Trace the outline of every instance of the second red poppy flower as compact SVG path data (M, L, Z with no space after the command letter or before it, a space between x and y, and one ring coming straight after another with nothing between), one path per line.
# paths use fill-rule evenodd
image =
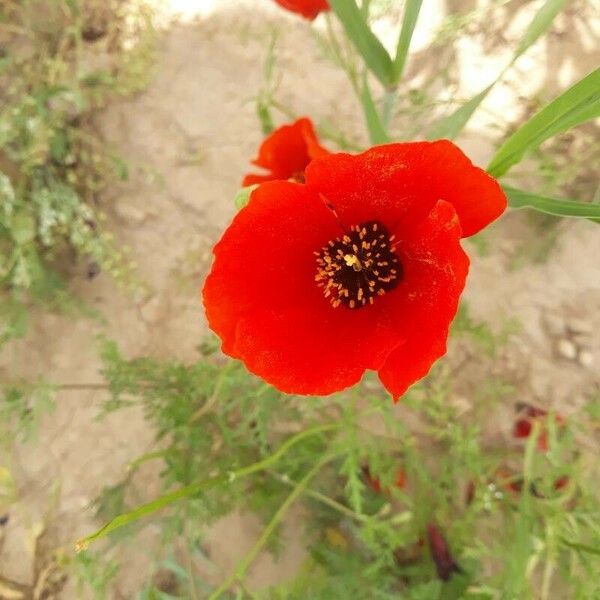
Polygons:
M252 163L268 172L261 174L250 173L245 176L242 182L243 187L274 180L292 180L302 183L305 178L305 169L312 160L330 153L319 144L312 122L308 118L303 117L292 123L282 125L265 138L259 148L258 155Z

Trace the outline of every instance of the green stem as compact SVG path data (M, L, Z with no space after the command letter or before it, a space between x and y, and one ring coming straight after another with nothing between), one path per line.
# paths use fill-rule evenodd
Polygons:
M546 557L542 580L542 583L540 596L541 600L549 600L553 572L554 570L554 529L551 525L546 532Z
M197 589L193 564L189 543L190 538L188 534L188 538L183 546L184 548L183 552L186 565L185 566L187 571L189 583L190 600L201 600Z
M275 108L285 115L285 116L291 120L294 120L298 118L298 116L296 113L273 98L272 97L270 102L271 106Z
M248 553L238 564L236 568L230 576L209 596L208 600L217 600L236 580L243 580L249 567L254 561L263 548L275 529L279 524L288 510L297 499L302 495L309 483L324 466L334 458L331 455L320 460L296 485L293 490L279 508L266 527L258 540Z
M315 490L309 488L305 490L305 494L338 512L350 518L363 523L369 521L370 517L369 516L357 513L348 507L321 493ZM280 482L291 487L295 487L298 483L287 477L275 472L269 472L269 474L276 478Z
M143 463L160 458L167 456L171 449L166 449L146 453L140 456L136 459L130 462L127 466L127 471L131 473L139 468Z
M252 474L266 469L274 464L293 447L305 439L317 435L339 429L339 424L319 425L293 436L281 445L279 449L270 456L257 463L207 479L199 481L164 495L155 500L142 505L133 510L117 516L95 532L79 540L76 544L76 551L85 550L89 544L130 523L164 508L180 500L214 488L221 484L231 483Z
M393 112L397 97L398 88L394 87L385 91L382 113L382 123L387 135L389 132L389 128Z

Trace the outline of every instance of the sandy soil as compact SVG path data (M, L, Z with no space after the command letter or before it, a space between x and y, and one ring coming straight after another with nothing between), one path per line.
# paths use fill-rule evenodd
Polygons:
M278 71L282 77L278 98L294 111L354 134L361 130L360 112L343 75L321 55L306 24L260 2L223 0L193 19L185 18L170 28L160 45L155 77L146 92L130 100L111 105L98 122L104 138L134 165L129 183L115 186L104 199L110 227L119 243L128 245L147 290L132 297L116 287L106 274L89 281L80 272L73 274L74 290L105 316L105 323L48 314L35 316L28 338L12 345L0 364L13 375L40 376L68 385L100 382L94 335L101 332L118 341L127 354L192 359L206 329L197 292L210 261L210 247L234 213L233 197L261 138L252 97L262 80L262 64L273 28L279 30ZM561 224L560 238L545 263L509 270L509 259L516 246L532 235L524 214L509 214L489 232L491 253L485 258L474 257L466 297L475 315L498 325L507 316L517 317L522 326L497 366L510 379L519 380L519 399L530 399L569 414L600 381L600 340L591 334L600 330L600 237L596 226L586 221ZM0 575L23 582L32 581L31 534L54 503L48 522L49 545L67 545L96 526L90 504L103 486L121 479L126 463L150 448L152 435L140 414L122 412L101 421L95 420L102 391L68 390L58 393L56 412L43 423L37 444L15 446L11 461L20 499L0 540ZM519 116L520 98L543 86L546 91L557 89L592 69L595 59L581 32L569 33L569 19L560 17L549 39L524 57L505 84L501 84L460 142L476 163L484 165L491 155L495 134L485 126L490 114L501 112L507 120ZM219 524L206 544L214 564L211 577L218 581L260 532L256 522L242 515L233 515ZM505 51L492 52L486 35L457 46L463 94L480 91ZM114 598L132 598L139 583L149 576L147 544L143 543L130 554ZM300 548L295 543L291 552L275 570L271 557L263 556L252 571L251 582L260 587L293 574ZM423 21L430 24L439 19L443 1L425 3ZM427 68L436 58L419 51L410 74L418 80L417 68ZM500 40L500 49L518 37L518 23ZM144 534L149 540L156 533L151 526ZM73 588L62 597L79 597ZM464 77L471 67L476 80ZM447 11L462 3L448 2ZM426 40L427 27L417 33Z

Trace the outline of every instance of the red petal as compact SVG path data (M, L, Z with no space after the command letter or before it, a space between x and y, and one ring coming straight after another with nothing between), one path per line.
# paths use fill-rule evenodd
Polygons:
M406 485L407 479L406 472L402 469L400 469L397 473L396 477L395 486L400 489L403 489Z
M263 142L259 149L258 157L251 162L256 165L270 171L270 173L265 175L247 174L243 181L244 186L265 181L279 179L285 180L302 177L306 167L310 162L314 158L328 154L328 151L319 144L312 122L307 118L300 118L294 123L281 126L270 134Z
M515 422L513 433L513 437L520 439L526 438L530 435L532 428L532 424L530 420L526 419L520 419Z
M266 183L264 182L271 181L278 179L272 175L266 174L268 175L248 174L242 179L242 187L245 187L257 184Z
M320 12L329 10L329 6L326 0L274 0L282 7L293 12L301 15L310 20L314 20Z
M456 313L460 295L464 287L470 261L460 245L461 228L452 205L440 200L424 221L409 234L405 234L396 247L404 273L404 280L388 298L395 298L395 317L400 325L405 342L392 351L379 373L380 380L396 400L413 383L427 374L434 362L445 353L449 326Z
M470 236L489 224L505 210L506 198L497 181L472 163L456 145L446 139L434 142L416 142L384 145L375 147L359 155L336 154L317 159L311 163L306 172L306 182L317 187L337 209L343 221L362 222L373 218L373 209L377 210L383 221L389 223L392 218L403 221L403 229L408 230L426 216L438 200L445 200L453 205L460 220L463 236Z
M499 468L497 472L498 483L500 487L508 491L515 493L521 492L523 485L523 479L518 477L514 474L510 472L503 468Z
M452 577L453 573L458 573L463 571L453 557L450 550L447 542L441 530L433 523L427 524L427 536L431 555L436 567L436 570L440 579L447 581Z
M571 479L567 476L562 476L554 482L554 486L553 486L555 490L560 490L564 488L569 484L570 480Z
M368 466L363 466L362 471L364 478L369 487L374 491L380 494L382 490L380 480L372 475Z
M314 252L341 233L339 224L317 195L302 185L282 181L263 184L252 193L249 204L239 212L215 248L215 262L204 286L203 297L209 325L222 339L224 352L244 361L248 369L285 392L325 395L357 383L366 368L378 369L402 335L389 315L388 302L378 302L367 310L334 309L315 283L316 264Z

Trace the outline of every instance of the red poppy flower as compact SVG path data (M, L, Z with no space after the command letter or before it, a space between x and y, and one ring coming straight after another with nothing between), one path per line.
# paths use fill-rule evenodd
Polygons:
M275 130L264 140L259 149L258 157L251 162L271 172L265 175L253 174L246 174L241 185L247 186L273 180L293 180L303 183L305 169L312 159L328 154L329 152L319 144L312 122L307 118L301 118L293 123L284 125Z
M538 450L545 452L549 449L548 434L545 424L548 413L546 410L538 408L528 404L523 404L519 406L522 416L514 422L513 437L520 439L528 438L532 431L534 422L537 421L541 423L541 429L537 441ZM559 414L555 414L555 421L558 426L564 426L564 418Z
M209 326L221 338L223 352L244 362L248 369L286 393L325 395L358 383L367 368L375 371L396 400L413 382L426 375L434 361L445 353L449 325L455 314L470 263L460 244L460 236L474 233L502 214L507 201L497 182L476 166L450 141L381 145L359 155L331 154L313 160L306 170L305 185L284 181L266 182L253 191L248 204L239 212L214 249L215 260L202 292Z
M279 5L288 10L301 15L307 19L314 20L319 13L330 9L327 0L275 0Z

